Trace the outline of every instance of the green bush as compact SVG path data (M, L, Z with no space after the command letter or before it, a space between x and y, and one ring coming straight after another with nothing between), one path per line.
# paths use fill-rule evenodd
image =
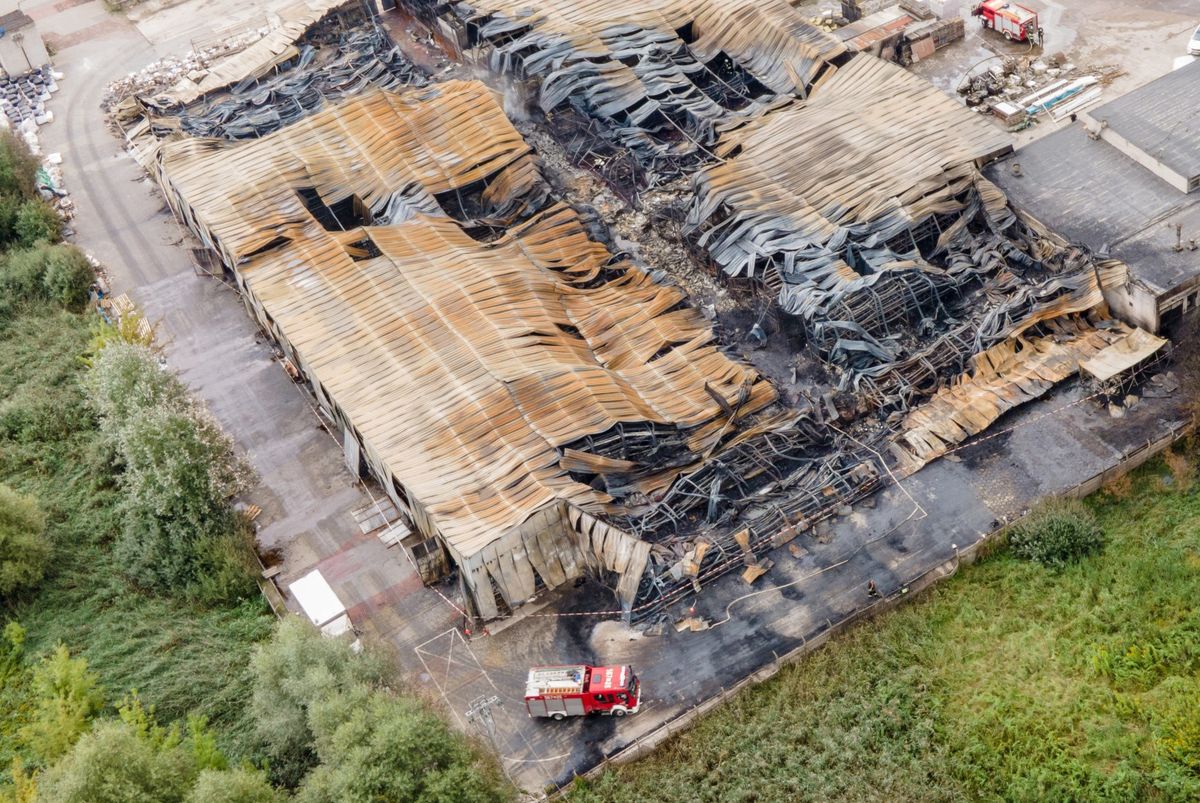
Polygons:
M165 728L156 721L153 708L145 709L135 692L119 708L119 719L100 722L76 743L73 749L39 778L39 797L46 800L87 803L142 801L149 803L183 803L198 777L205 771L225 771L228 759L216 748L214 736L202 718L189 717L185 731L177 723Z
M38 161L29 150L25 143L8 130L0 132L0 195L21 198L32 198L36 196L35 174L38 168Z
M1103 535L1092 512L1080 501L1068 499L1050 499L1037 506L1029 515L1009 528L1008 541L1015 554L1022 558L1038 562L1046 566L1061 567L1100 550L1103 544Z
M283 785L293 786L301 780L297 801L363 803L375 801L454 801L464 803L508 800L510 795L497 767L417 699L397 693L387 659L370 648L355 654L345 640L326 638L299 616L282 620L273 638L258 649L252 662L256 682L252 710L270 757L272 775Z
M106 340L94 359L90 370L84 380L90 403L99 415L102 428L114 437L126 423L138 411L155 408L179 408L187 402L187 391L177 377L161 366L158 355L148 347L112 340Z
M7 246L13 243L17 239L16 230L17 215L24 201L20 197L0 194L0 245Z
M52 248L43 280L48 296L68 309L74 311L81 311L88 301L91 287L95 280L95 272L83 252L74 246L60 245Z
M0 290L9 300L28 303L45 300L54 301L73 311L80 311L87 302L90 287L95 278L94 272L83 253L73 245L61 244L53 245L43 242L36 245L10 251L0 262Z
M196 405L189 404L176 409L158 407L138 411L124 423L116 442L125 469L120 480L126 496L123 507L125 523L115 549L131 579L152 590L183 592L197 597L201 588L231 588L230 578L240 575L241 581L233 584L235 600L253 590L248 561L239 557L239 520L230 505L230 498L247 486L249 471L234 453L232 444L213 418Z
M45 275L48 261L47 256L49 246L43 245L39 247L13 250L4 255L0 264L0 292L12 299L27 302L46 299Z
M286 796L272 787L263 772L242 768L223 770L207 770L201 773L187 799L187 803L284 803Z
M247 488L253 472L235 453L233 444L203 407L193 401L180 381L160 366L156 354L147 347L113 340L103 347L94 362L86 383L92 403L124 469L120 481L126 497L122 507L124 523L115 551L130 578L145 588L179 593L207 602L235 600L254 593L253 539L230 505L231 498Z
M124 722L106 721L99 724L79 741L64 759L46 771L38 780L38 799L67 803L182 803L198 772L190 752L176 745L165 747L139 735L135 728Z
M8 487L0 485L0 598L34 586L43 578L51 553L51 547L45 536L45 521L35 499L17 493Z
M17 244L26 247L31 247L41 242L55 243L60 239L61 219L56 210L44 201L38 198L25 200L18 208L14 225L14 232Z
M365 693L353 691L318 700L314 717L320 765L307 777L296 798L303 803L397 801L436 803L453 800L457 803L499 803L509 798L494 768L484 764L462 737L452 731L417 699L398 697L381 690Z

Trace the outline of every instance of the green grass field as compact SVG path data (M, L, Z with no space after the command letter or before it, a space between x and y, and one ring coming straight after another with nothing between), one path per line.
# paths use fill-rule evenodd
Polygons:
M648 759L576 785L573 801L999 800L1048 801L1200 800L1200 491L1183 491L1159 460L1137 472L1120 500L1104 493L1089 501L1107 537L1106 550L1058 572L998 552L896 611L860 625L762 686L745 691Z
M114 472L78 383L96 316L71 314L46 304L25 309L0 331L0 481L23 493L35 495L46 513L55 550L50 572L38 588L0 608L0 622L17 619L27 630L26 652L35 656L63 643L99 676L111 705L135 687L146 704L155 706L160 720L166 723L193 713L206 715L233 759L252 758L252 727L246 706L251 692L248 662L253 645L270 634L274 619L259 597L235 607L204 607L136 591L112 562L109 546L119 526ZM0 731L0 775L8 768L14 741Z

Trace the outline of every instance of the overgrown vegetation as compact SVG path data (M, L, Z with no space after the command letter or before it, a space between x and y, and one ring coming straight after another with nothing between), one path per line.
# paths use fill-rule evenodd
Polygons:
M1162 459L1136 473L1122 499L1103 494L1085 503L1106 541L1105 549L1053 570L1004 551L962 571L924 596L833 641L767 683L739 695L649 758L578 785L571 796L575 801L925 800L1200 800L1200 494L1182 490Z
M246 488L250 473L212 417L163 366L135 315L103 328L85 308L93 275L86 258L71 246L50 244L59 227L33 194L32 162L13 139L0 135L0 624L0 802L279 803L294 797L307 801L495 801L509 796L495 767L420 702L397 692L398 683L375 653L355 654L344 641L328 641L298 619L279 628L255 589L251 533L232 508L231 497Z
M198 604L175 593L141 593L125 580L125 560L114 551L127 503L118 454L85 397L82 380L98 347L125 341L124 330L97 337L95 314L81 312L92 277L85 258L72 246L21 242L17 222L21 208L36 201L33 177L36 163L15 139L0 134L0 483L8 488L1 503L9 511L17 494L23 533L38 529L44 550L28 539L18 552L31 568L22 570L23 582L0 595L0 624L7 623L0 647L0 674L0 787L17 758L27 771L37 771L53 761L47 716L53 711L63 732L76 721L86 730L97 711L72 706L70 695L51 700L38 679L43 658L80 662L104 698L114 702L135 687L166 723L196 714L207 718L229 756L252 760L262 756L247 709L251 693L250 655L255 645L270 634L273 620L261 599L251 595L237 603Z
M259 755L246 707L252 690L248 662L254 646L271 632L272 618L261 599L253 595L239 603L199 604L172 593L141 593L126 580L126 565L114 550L123 525L124 499L114 453L84 395L81 379L89 369L84 360L95 338L93 317L67 312L53 302L43 300L30 303L5 324L0 339L0 481L16 492L36 499L45 516L45 537L53 554L44 580L32 590L3 599L0 621L19 621L26 632L23 650L34 657L46 654L62 643L97 674L109 700L115 701L135 687L168 723L196 713L207 717L226 751L239 758ZM0 729L0 773L7 771L13 756L22 756L30 768L41 764L11 728ZM20 712L28 703L27 684L18 680L6 684L3 693Z

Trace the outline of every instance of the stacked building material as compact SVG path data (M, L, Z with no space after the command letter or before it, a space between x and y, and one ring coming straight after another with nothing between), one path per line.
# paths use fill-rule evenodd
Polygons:
M50 66L46 65L39 69L19 76L11 77L7 76L0 78L0 108L12 127L18 127L25 123L32 123L35 127L49 121L48 113L45 105L53 92L57 91L57 83Z

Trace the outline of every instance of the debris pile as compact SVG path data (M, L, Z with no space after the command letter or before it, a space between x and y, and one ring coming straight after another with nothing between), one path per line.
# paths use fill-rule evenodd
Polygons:
M1007 125L1016 128L1024 127L1043 113L1056 117L1076 111L1100 98L1101 88L1123 73L1119 66L1107 65L1080 68L1066 60L1062 54L1056 54L1044 60L1021 57L1007 57L983 71L966 79L957 89L967 106L981 112L997 114Z
M75 207L66 189L61 167L63 159L60 153L51 153L46 156L36 173L35 178L37 189L42 198L52 205L58 212L64 223L68 223L75 217Z
M168 89L184 78L199 79L215 61L242 50L263 37L269 32L269 28L263 27L249 30L198 50L193 50L182 56L171 56L160 59L139 70L109 84L106 88L102 98L102 106L106 111L110 110L119 102L131 96L154 96Z
M424 86L428 81L401 53L380 27L348 33L333 47L319 49L310 44L302 45L294 67L262 80L247 79L231 89L229 95L188 110L178 110L178 126L191 136L236 139L263 136L320 109L328 102L356 95L372 86L392 90L405 85Z
M574 0L548 0L532 15L525 0L474 0L454 5L445 23L458 29L463 39L484 47L481 56L495 73L538 80L539 105L571 128L559 135L568 140L586 129L597 142L598 155L604 159L603 144L625 152L608 160L640 185L653 185L657 177L672 178L708 158L723 129L758 118L806 93L830 61L845 52L845 45L808 23L785 0L674 0L649 6L631 0L580 5ZM577 125L568 111L584 118Z
M817 15L807 18L807 22L814 27L829 33L831 33L848 24L849 21L836 10L831 8L827 8L822 10Z

